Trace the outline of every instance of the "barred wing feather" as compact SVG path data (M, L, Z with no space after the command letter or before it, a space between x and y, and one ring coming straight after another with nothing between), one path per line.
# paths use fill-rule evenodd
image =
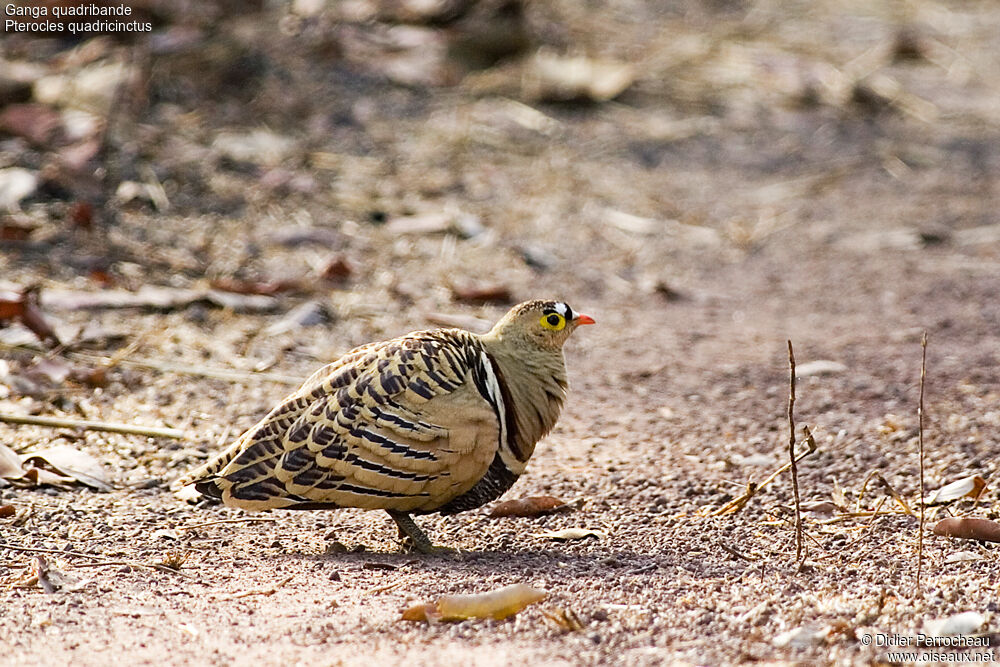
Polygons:
M486 474L506 430L502 399L485 352L475 335L459 330L424 332L358 348L314 374L306 383L222 454L192 475L200 490L220 497L228 504L248 509L332 507L344 506L430 512L468 491Z

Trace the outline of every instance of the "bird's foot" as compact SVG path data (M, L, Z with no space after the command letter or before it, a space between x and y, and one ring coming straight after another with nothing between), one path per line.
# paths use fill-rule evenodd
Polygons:
M407 512L387 510L399 528L399 535L403 540L404 552L416 551L423 554L434 555L460 556L460 551L447 547L435 546L426 535L416 524Z

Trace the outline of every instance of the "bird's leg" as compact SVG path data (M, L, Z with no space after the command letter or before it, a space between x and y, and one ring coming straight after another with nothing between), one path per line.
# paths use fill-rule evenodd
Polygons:
M399 529L401 538L403 535L410 539L415 549L420 552L426 554L431 554L439 551L433 545L428 537L417 525L407 512L392 510L387 510L388 513L396 523Z

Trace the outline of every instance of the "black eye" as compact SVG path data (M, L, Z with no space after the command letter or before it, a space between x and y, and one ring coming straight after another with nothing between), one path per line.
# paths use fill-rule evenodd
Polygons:
M547 317L547 321L550 325L554 327L559 325L561 319L559 315L556 314L552 314Z

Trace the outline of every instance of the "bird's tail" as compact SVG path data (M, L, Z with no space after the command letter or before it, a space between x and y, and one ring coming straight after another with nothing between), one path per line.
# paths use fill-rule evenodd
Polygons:
M222 491L215 482L218 478L218 474L238 455L241 450L244 438L240 437L222 452L200 466L176 479L169 487L175 491L194 483L196 489L202 494L213 497L221 498Z

